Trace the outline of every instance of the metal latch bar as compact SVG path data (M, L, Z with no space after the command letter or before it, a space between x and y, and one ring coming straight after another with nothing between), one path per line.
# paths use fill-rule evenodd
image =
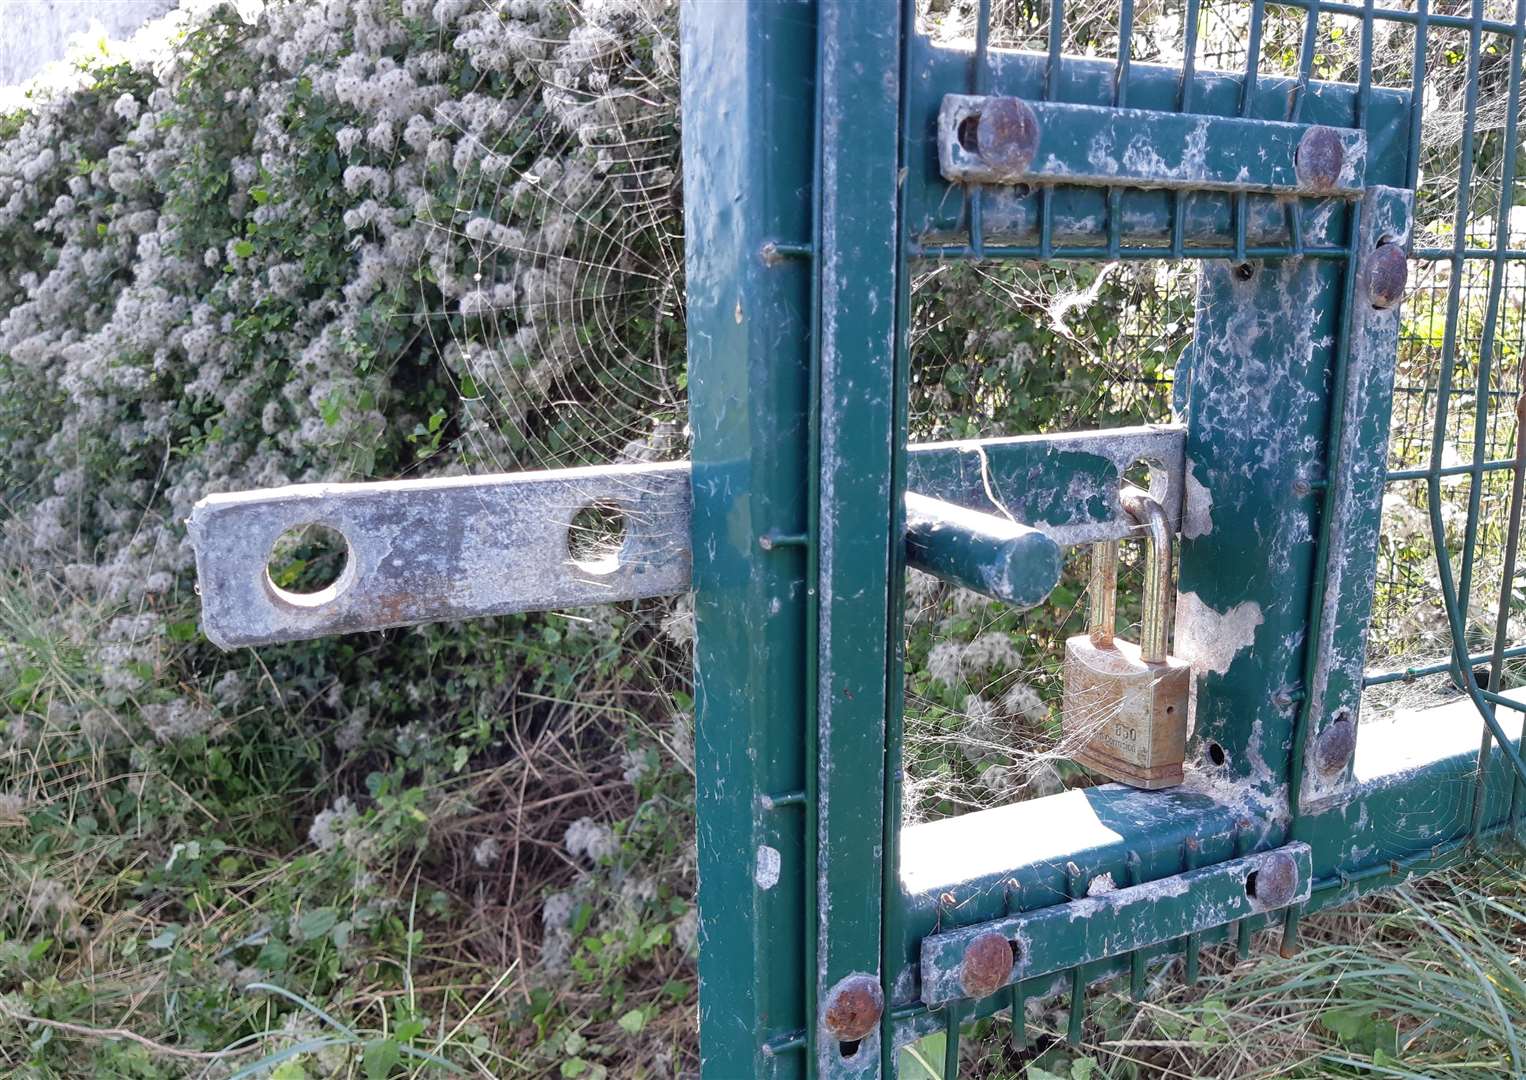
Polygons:
M945 95L938 116L939 170L949 182L1106 185L1162 189L1207 190L1357 198L1363 193L1367 139L1363 130L1256 119L957 94Z
M229 648L452 619L599 604L685 592L690 587L690 467L687 461L391 482L311 485L209 496L197 504L187 525L196 556L205 633L215 644ZM1153 489L1175 517L1181 507L1184 433L1180 426L1162 425L1047 436L1031 436L912 446L909 485L928 499L908 496L913 564L1009 603L1028 607L1041 602L1059 573L1059 546L1127 535L1134 526L1118 502L1120 479L1136 461L1150 464ZM336 582L315 594L296 594L275 585L266 566L281 534L308 525L325 525L342 535L348 548L345 568ZM590 505L611 509L623 516L624 534L616 549L579 561L568 542L575 515Z
M1312 880L1312 854L1309 845L1297 841L1278 848L1142 884L1098 892L1094 895L926 937L921 944L921 999L932 1009L963 998L987 996L1015 981L1052 974L1268 912L1309 899Z
M1058 581L1063 567L1063 553L1054 540L1039 530L1003 518L909 491L906 495L906 552L908 565L1019 608L1033 607L1043 602Z

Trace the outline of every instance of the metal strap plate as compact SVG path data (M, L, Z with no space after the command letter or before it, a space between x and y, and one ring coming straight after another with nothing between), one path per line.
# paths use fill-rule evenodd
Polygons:
M458 618L595 604L687 591L690 575L688 463L616 466L412 481L296 486L273 490L210 496L197 504L188 524L196 555L205 634L225 648ZM326 525L345 537L350 555L338 581L320 592L300 596L273 585L266 564L276 540L288 530L310 524ZM624 539L617 557L579 563L569 552L569 531L576 513L594 504L619 508L625 519Z
M980 987L984 995L1014 981L1051 974L1278 909L1309 899L1312 875L1311 848L1305 843L1292 843L1279 848L1134 886L1108 889L1083 898L924 938L921 950L922 1000L932 1009L971 995L964 983L972 982L966 961L976 940L994 932L1009 944L1013 961L1012 972L995 986Z
M1366 138L1363 130L1255 119L956 94L945 95L938 119L939 160L942 177L951 182L1114 185L1131 187L1361 197L1365 170Z

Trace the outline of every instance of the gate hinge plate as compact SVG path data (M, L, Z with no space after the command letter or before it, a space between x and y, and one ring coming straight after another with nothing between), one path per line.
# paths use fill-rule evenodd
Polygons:
M930 936L921 945L921 997L931 1009L964 998L985 996L1016 981L1052 974L1282 908L1309 899L1312 879L1312 856L1310 846L1297 841L1278 848L1138 885L1101 891L1085 897ZM1007 943L1012 959L1011 973L1004 979L992 981L970 967L983 959L994 934Z
M1363 130L1257 119L957 94L945 95L938 117L939 169L949 182L1105 185L1147 189L1208 190L1306 196L1362 197L1367 140Z

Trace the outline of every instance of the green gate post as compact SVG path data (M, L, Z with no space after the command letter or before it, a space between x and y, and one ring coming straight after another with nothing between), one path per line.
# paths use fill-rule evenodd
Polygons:
M705 1077L804 1076L805 1059L797 1052L770 1060L768 1038L805 1028L808 895L815 877L807 872L806 629L811 602L803 585L807 553L802 541L812 511L809 499L812 264L806 257L812 233L816 5L765 1L693 2L681 11L685 192L687 301L692 439L693 538L696 633L696 760L699 875L701 1057Z

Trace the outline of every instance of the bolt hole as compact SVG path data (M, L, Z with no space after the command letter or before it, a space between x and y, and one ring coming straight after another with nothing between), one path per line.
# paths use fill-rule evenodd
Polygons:
M1240 281L1249 281L1255 276L1256 268L1252 262L1242 262L1234 267L1232 272L1235 278Z
M856 1056L862 1044L862 1040L849 1040L847 1041L840 1041L838 1045L839 1053L844 1060L851 1060Z
M1207 751L1210 762L1216 766L1223 766L1226 762L1227 756L1222 746L1216 742L1210 742L1207 747Z
M1165 711L1167 715L1174 714L1174 705L1167 705Z
M1247 896L1253 898L1257 897L1257 889L1259 870L1252 870L1247 876L1245 884L1245 888Z
M1011 187L1011 193L1013 197L1020 199L1029 198L1033 193L1033 188L1027 184L1016 184Z
M979 114L970 114L961 119L956 130L956 138L962 149L972 154L977 154L979 150L978 129L980 118Z
M575 514L569 526L568 539L568 550L570 558L579 569L591 574L607 574L619 567L619 554L627 534L625 511L612 502L598 501L585 506Z
M1016 941L1008 941L1014 967L1020 962L1022 957L1022 950L1020 944Z
M333 600L346 582L351 560L350 545L343 535L331 527L315 523L296 526L283 532L276 540L267 559L266 570L269 583L280 598L290 603L306 606L316 606Z

